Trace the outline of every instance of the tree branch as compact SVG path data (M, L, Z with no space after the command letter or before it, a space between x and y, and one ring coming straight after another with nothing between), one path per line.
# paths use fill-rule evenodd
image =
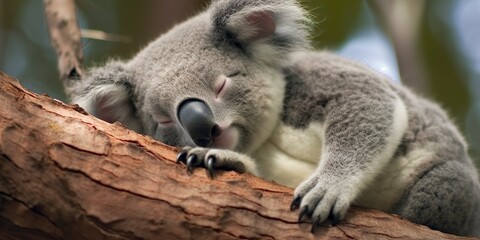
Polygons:
M69 87L73 81L81 78L84 73L82 65L83 56L80 30L77 21L75 10L75 4L73 0L44 0L45 12L51 40L53 46L56 51L58 58L58 67L61 79L65 90L72 89ZM68 91L67 93L68 97L70 94Z
M423 59L418 48L418 43L419 29L426 3L426 0L381 1L383 0L369 0L368 2L374 12L379 18L381 24L394 46L402 82L422 95L429 95L430 91L427 80Z

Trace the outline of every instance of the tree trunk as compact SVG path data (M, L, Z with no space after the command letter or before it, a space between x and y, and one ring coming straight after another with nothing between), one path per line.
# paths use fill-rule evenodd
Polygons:
M225 239L248 238L289 239L311 239L316 237L309 232L310 227L308 223L297 224L297 212L290 212L289 207L293 190L246 174L241 175L231 172L218 173L216 180L210 180L202 169L197 169L192 176L187 176L185 167L175 163L176 149L131 131L118 124L109 124L87 114L77 106L67 105L43 95L37 95L26 90L15 80L0 72L0 239ZM317 238L387 238L455 239L455 236L444 234L409 222L398 217L373 210L352 208L345 220L335 227L323 226L316 234Z

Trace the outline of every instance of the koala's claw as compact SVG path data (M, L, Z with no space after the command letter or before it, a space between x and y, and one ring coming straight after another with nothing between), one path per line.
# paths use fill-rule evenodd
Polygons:
M213 166L215 162L216 158L213 156L209 156L207 160L207 162L206 166L209 178L213 179L214 177L214 168Z
M228 150L220 149L214 149L199 147L187 147L182 148L177 156L177 163L182 163L186 164L187 170L188 175L191 175L196 168L205 168L207 173L208 177L212 179L215 177L215 171L218 169L230 171L232 170L241 173L245 172L245 166L241 159L242 155Z
M331 224L332 226L336 226L338 224L340 220L338 215L331 213L329 217L330 221L331 219Z
M295 197L292 201L290 206L290 210L293 211L299 208L302 198L301 196L299 196Z
M331 211L328 217L331 223L331 226L335 226L339 223L340 219L340 217L336 214L333 213L333 211ZM311 233L313 234L315 233L317 228L322 225L322 220L319 218L318 218L313 221L311 229Z
M304 206L301 210L299 214L298 223L299 221L299 223L303 221L304 216L307 215L309 208L308 210L308 206Z
M316 230L321 224L321 222L317 220L313 222L312 225L311 229L311 233L314 234Z
M308 179L298 186L295 192L290 208L292 210L300 209L298 221L299 223L309 218L312 223L312 227L311 231L315 232L317 228L327 221L333 226L337 225L345 216L354 198L352 191L347 188L348 184L336 181L332 183L331 177L314 176Z
M186 164L186 160L188 153L187 151L182 151L177 155L176 162L177 164L182 163Z
M196 165L197 156L192 154L192 155L189 156L186 161L187 168L187 172L189 176L190 175L193 173L193 170Z

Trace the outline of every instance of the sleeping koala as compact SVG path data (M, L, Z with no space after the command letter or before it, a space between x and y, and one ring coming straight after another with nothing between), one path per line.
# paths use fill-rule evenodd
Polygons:
M75 84L69 91L74 102L98 117L110 122L118 121L137 132L149 135L162 142L182 148L177 160L186 164L189 172L198 167L205 167L212 178L216 169L233 170L241 173L246 172L296 188L291 210L300 209L299 221L309 218L313 223L312 229L329 219L334 224L343 218L351 204L374 208L399 215L407 219L445 232L463 235L479 235L480 188L476 170L468 155L463 138L444 112L435 104L416 96L412 92L364 66L329 53L310 50L308 39L308 17L294 0L218 0L202 13L177 26L151 43L129 61L112 61L99 68L91 69L85 78Z

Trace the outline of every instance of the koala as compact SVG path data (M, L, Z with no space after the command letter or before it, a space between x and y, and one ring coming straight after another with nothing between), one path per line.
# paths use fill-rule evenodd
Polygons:
M205 168L208 175L214 177L217 170L231 170L241 173L247 172L278 183L296 188L290 210L299 210L299 221L311 220L313 232L320 224L329 223L334 224L343 219L352 204L397 214L409 220L444 232L462 235L480 235L480 186L476 169L468 155L466 143L458 130L438 105L414 94L409 90L361 64L342 58L326 51L316 51L310 47L308 34L310 22L306 13L295 0L217 0L199 14L178 25L149 44L128 61L112 60L103 66L90 69L83 79L76 81L70 89L72 101L94 115L108 122L119 122L131 129L170 145L180 147L178 162L186 164L188 173L197 168Z

